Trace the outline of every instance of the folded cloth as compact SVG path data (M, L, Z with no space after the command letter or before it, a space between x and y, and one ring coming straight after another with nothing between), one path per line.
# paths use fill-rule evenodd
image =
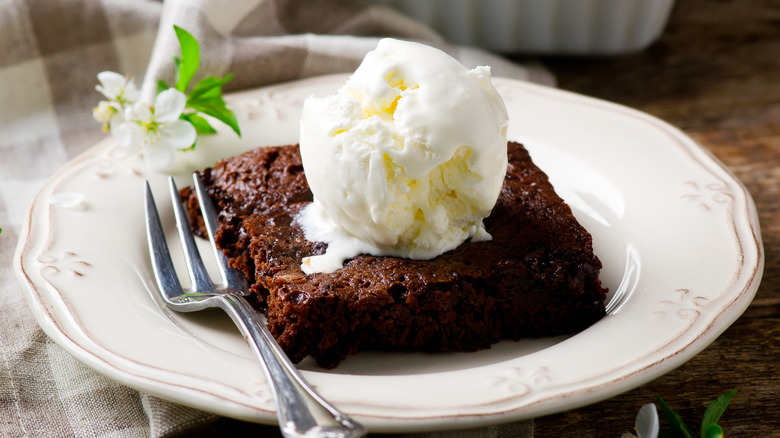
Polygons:
M390 10L353 1L311 0L179 0L162 3L146 0L6 0L0 8L0 213L0 391L0 435L9 437L208 436L212 434L278 436L276 428L226 419L143 394L104 377L71 357L40 330L29 310L11 268L14 249L26 211L38 189L58 168L106 136L90 112L101 96L94 90L97 72L110 70L143 78L144 92L150 96L158 79L173 80L172 58L178 48L171 24L183 26L200 40L202 51L200 76L236 74L226 90L243 89L321 74L352 71L382 35L422 41L445 49L468 65L492 64L494 74L552 84L552 76L537 66L520 66L478 49L451 46L428 28ZM466 431L426 434L430 436L493 437L532 437L534 424L530 421Z
M234 80L226 86L227 90L248 88L312 76L353 71L367 52L375 47L379 37L389 36L420 41L443 49L468 66L491 65L494 76L503 76L553 85L554 80L546 70L538 66L521 66L484 51L450 45L439 36L423 25L389 9L348 1L318 0L248 0L237 2L206 0L195 2L184 0L168 0L165 4L156 41L145 77L144 93L149 101L155 92L157 79L172 80L174 75L173 57L177 55L178 45L172 25L184 27L201 42L202 62L200 77L235 74Z

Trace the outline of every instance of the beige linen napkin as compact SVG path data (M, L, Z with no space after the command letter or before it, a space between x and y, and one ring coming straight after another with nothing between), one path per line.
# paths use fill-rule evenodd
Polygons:
M111 70L141 78L149 95L157 78L172 80L172 56L178 48L171 25L175 23L189 30L202 44L201 76L235 74L227 89L236 90L321 74L352 71L379 36L394 36L424 41L445 49L468 65L491 64L495 75L552 83L552 78L543 68L519 66L479 50L451 46L426 27L389 10L349 1L315 0L183 0L160 2L144 0L6 0L0 4L0 191L0 273L0 437L54 437L279 436L276 428L222 418L152 397L123 386L76 361L43 333L33 318L11 267L14 250L26 212L37 190L57 169L105 137L90 113L101 96L94 90L97 72ZM533 437L533 421L465 431L424 434L431 437Z
M392 10L374 6L366 6L357 1L303 0L170 0L165 3L159 30L144 82L144 93L148 99L155 93L157 79L161 78L173 82L173 56L177 54L178 45L173 28L174 24L185 28L201 42L201 70L194 80L204 77L232 73L236 76L225 89L242 89L318 75L353 71L368 51L374 48L379 37L390 36L421 41L445 50L468 66L491 65L494 76L509 77L553 85L554 79L546 70L538 66L520 66L496 55L472 48L451 46L428 28Z

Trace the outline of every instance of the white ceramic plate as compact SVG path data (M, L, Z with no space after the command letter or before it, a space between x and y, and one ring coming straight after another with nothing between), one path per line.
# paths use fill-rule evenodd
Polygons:
M611 289L609 314L594 326L572 337L500 343L489 350L461 354L363 353L349 358L335 370L325 371L306 361L300 365L305 377L328 399L375 431L400 431L460 428L523 419L571 409L616 395L662 375L685 362L708 345L740 315L753 298L762 274L763 252L754 204L743 186L705 150L676 129L655 118L624 107L549 88L499 78L494 81L510 112L510 139L522 141L594 238L595 250L605 265L601 280ZM158 300L148 259L142 208L143 180L150 180L166 223L173 224L163 175L148 172L137 157L127 157L108 139L65 166L43 187L30 210L14 262L35 316L48 335L81 361L114 379L145 392L222 415L273 424L275 411L262 372L229 319L218 311L193 314L173 314ZM187 169L209 166L218 156L229 156L252 146L295 143L301 101L310 94L331 94L347 77L327 76L228 96L245 134L241 141L225 130L201 143L197 151L183 156L177 170L182 184L187 184Z

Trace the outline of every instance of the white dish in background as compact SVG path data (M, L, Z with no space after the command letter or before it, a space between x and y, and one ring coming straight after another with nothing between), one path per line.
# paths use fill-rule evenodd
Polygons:
M369 0L369 2L391 7L430 26L455 44L480 46L497 52L514 53L596 55L617 55L643 50L660 36L667 22L675 0L424 0Z
M498 78L493 79L510 112L510 139L522 141L594 238L595 249L605 266L601 279L610 289L610 314L592 327L572 337L500 343L489 350L461 354L363 353L349 358L335 370L325 371L306 361L300 365L306 378L328 399L375 431L411 431L467 427L523 419L567 410L614 396L663 375L700 352L736 319L749 304L759 284L763 266L763 253L755 206L743 186L705 150L676 129L655 118L621 106L533 84ZM158 299L148 259L142 208L143 181L149 179L171 236L175 235L163 175L148 172L137 157L126 157L109 138L64 167L46 183L29 212L15 258L15 268L37 320L49 336L77 358L105 375L145 392L222 415L259 422L275 423L274 409L261 369L228 318L218 311L183 315L169 311ZM296 143L300 104L309 94L332 94L347 78L337 74L227 96L246 135L240 140L224 128L180 162L179 184L187 184L186 169L211 165L218 155L227 156L256 145Z

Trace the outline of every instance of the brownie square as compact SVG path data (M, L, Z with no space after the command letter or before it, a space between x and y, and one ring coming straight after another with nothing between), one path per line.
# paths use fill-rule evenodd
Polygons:
M598 279L601 263L593 252L591 235L575 220L570 208L555 192L546 175L533 162L522 144L508 143L508 170L497 204L484 223L493 240L475 243L468 242L429 261L360 255L349 260L336 272L305 275L300 268L303 257L325 253L327 244L307 241L295 217L312 199L297 146L261 147L222 161L199 173L219 213L218 246L229 256L231 265L249 278L256 308L267 315L269 330L294 363L311 355L321 367L334 368L348 355L369 349L438 352L480 350L502 339L552 336L574 333L589 327L603 316L606 291ZM193 189L184 187L181 192L195 230L202 233L202 220Z

